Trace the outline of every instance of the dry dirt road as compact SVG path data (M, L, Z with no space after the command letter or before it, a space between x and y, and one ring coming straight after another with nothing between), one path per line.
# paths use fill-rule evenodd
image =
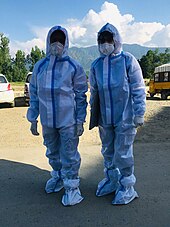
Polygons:
M8 108L2 105L0 107L0 167L1 171L0 178L0 227L33 227L56 227L60 226L75 227L98 227L102 226L121 227L166 227L170 226L170 100L162 101L157 97L152 100L147 99L147 109L145 117L145 124L142 128L138 130L134 146L135 166L135 174L137 178L136 189L138 191L140 198L125 206L115 206L111 205L113 195L97 198L95 195L96 186L99 180L103 178L103 161L100 152L100 142L97 129L88 132L89 112L89 107L88 112L87 121L85 125L85 134L81 137L79 148L82 159L82 163L80 172L81 182L81 190L85 198L81 204L73 207L62 207L61 200L63 191L56 194L46 195L44 191L44 186L49 177L50 168L45 155L45 148L42 144L42 138L41 127L39 124L40 137L33 137L30 133L29 128L29 124L26 119L26 113L28 107L24 106L22 97L16 97L16 108Z

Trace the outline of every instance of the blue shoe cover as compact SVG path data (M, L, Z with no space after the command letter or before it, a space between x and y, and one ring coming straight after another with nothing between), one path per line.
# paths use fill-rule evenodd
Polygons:
M122 186L117 190L114 200L112 202L113 205L121 205L130 203L130 202L136 198L138 198L139 197L136 191L135 191L133 186L126 187L122 187Z
M111 169L109 170L105 168L104 170L105 176L105 178L101 181L99 182L98 187L96 192L96 196L102 196L112 193L117 189L119 185L119 180L118 182L119 175L120 173L118 169Z
M59 171L54 171L54 169L51 173L52 178L49 179L46 184L45 189L46 193L50 194L48 193L58 192L64 187L63 184L63 180L61 179Z
M137 193L134 189L134 187L133 187L136 181L136 179L134 175L134 174L131 175L126 177L124 176L121 177L119 181L120 183L120 185L116 192L114 200L113 199L112 204L117 205L115 204L121 205L130 203L131 201L138 197L139 197Z
M79 179L65 179L64 182L65 193L62 198L62 204L65 206L70 206L75 205L81 202L84 198L82 196L78 186L79 186Z

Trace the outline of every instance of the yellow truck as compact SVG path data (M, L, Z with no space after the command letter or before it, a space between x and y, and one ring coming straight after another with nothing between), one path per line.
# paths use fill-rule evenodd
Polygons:
M150 80L149 85L149 91L150 97L154 97L155 94L161 94L161 99L166 100L169 95L170 97L170 63L169 63L167 64L166 64L156 67L153 75L153 79Z

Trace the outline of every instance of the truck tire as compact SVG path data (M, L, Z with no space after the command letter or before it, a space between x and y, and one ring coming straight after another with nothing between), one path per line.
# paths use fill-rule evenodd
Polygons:
M166 100L167 99L167 95L166 91L162 91L161 94L161 98L162 100Z

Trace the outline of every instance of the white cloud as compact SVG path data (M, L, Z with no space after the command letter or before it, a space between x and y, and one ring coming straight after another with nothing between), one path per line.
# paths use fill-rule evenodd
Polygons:
M151 42L150 41L155 33L159 31L165 27L160 23L152 22L154 23L133 22L135 23L129 24L125 24L124 26L123 39L125 43L131 44L136 43L142 45L143 45L147 42Z
M154 46L154 47L157 46L166 47L170 47L170 24L166 26L165 26L159 31L154 33L150 41L145 43L145 45Z
M31 40L25 41L27 42L22 42L15 40L10 41L10 52L13 57L17 51L18 50L22 50L26 53L24 54L29 54L32 48L33 47L37 46L41 49L45 49L46 41L47 31L48 33L49 28L45 27L40 27L34 26L30 28L31 32L37 37Z
M10 50L12 56L14 56L17 51L17 50L21 50L25 52L25 54L29 54L32 48L33 47L37 46L41 49L45 49L45 45L44 41L39 38L35 38L29 41L24 42L14 41L10 42L10 48L11 52Z
M82 47L94 45L96 44L97 33L104 24L108 22L112 24L118 28L122 37L124 43L128 43L130 44L134 43L142 45L160 47L170 47L170 24L165 26L160 23L152 22L154 23L136 22L134 17L130 14L121 14L116 4L110 3L106 1L101 7L101 11L95 12L92 8L82 20L72 19L73 18L68 19L66 23L61 26L65 27L68 31L69 35L70 46L82 46ZM47 33L50 28L31 27L31 31L35 36L35 38L26 42L22 42L14 41L11 42L11 53L15 52L19 49L23 50L28 54L33 46L37 45L41 49L45 49L45 42Z
M131 14L126 14L122 16L118 8L115 4L107 2L106 2L102 5L100 13L98 13L91 9L89 11L87 14L81 21L70 20L67 22L69 23L64 25L67 29L69 33L69 37L71 46L73 45L80 46L86 46L95 45L96 43L97 33L103 25L107 23L108 22L114 24L121 32L121 28L124 23L129 23L133 21L134 19ZM77 26L77 37L73 36L73 34L72 30L75 29L75 22ZM81 29L83 29L83 36L81 30Z

